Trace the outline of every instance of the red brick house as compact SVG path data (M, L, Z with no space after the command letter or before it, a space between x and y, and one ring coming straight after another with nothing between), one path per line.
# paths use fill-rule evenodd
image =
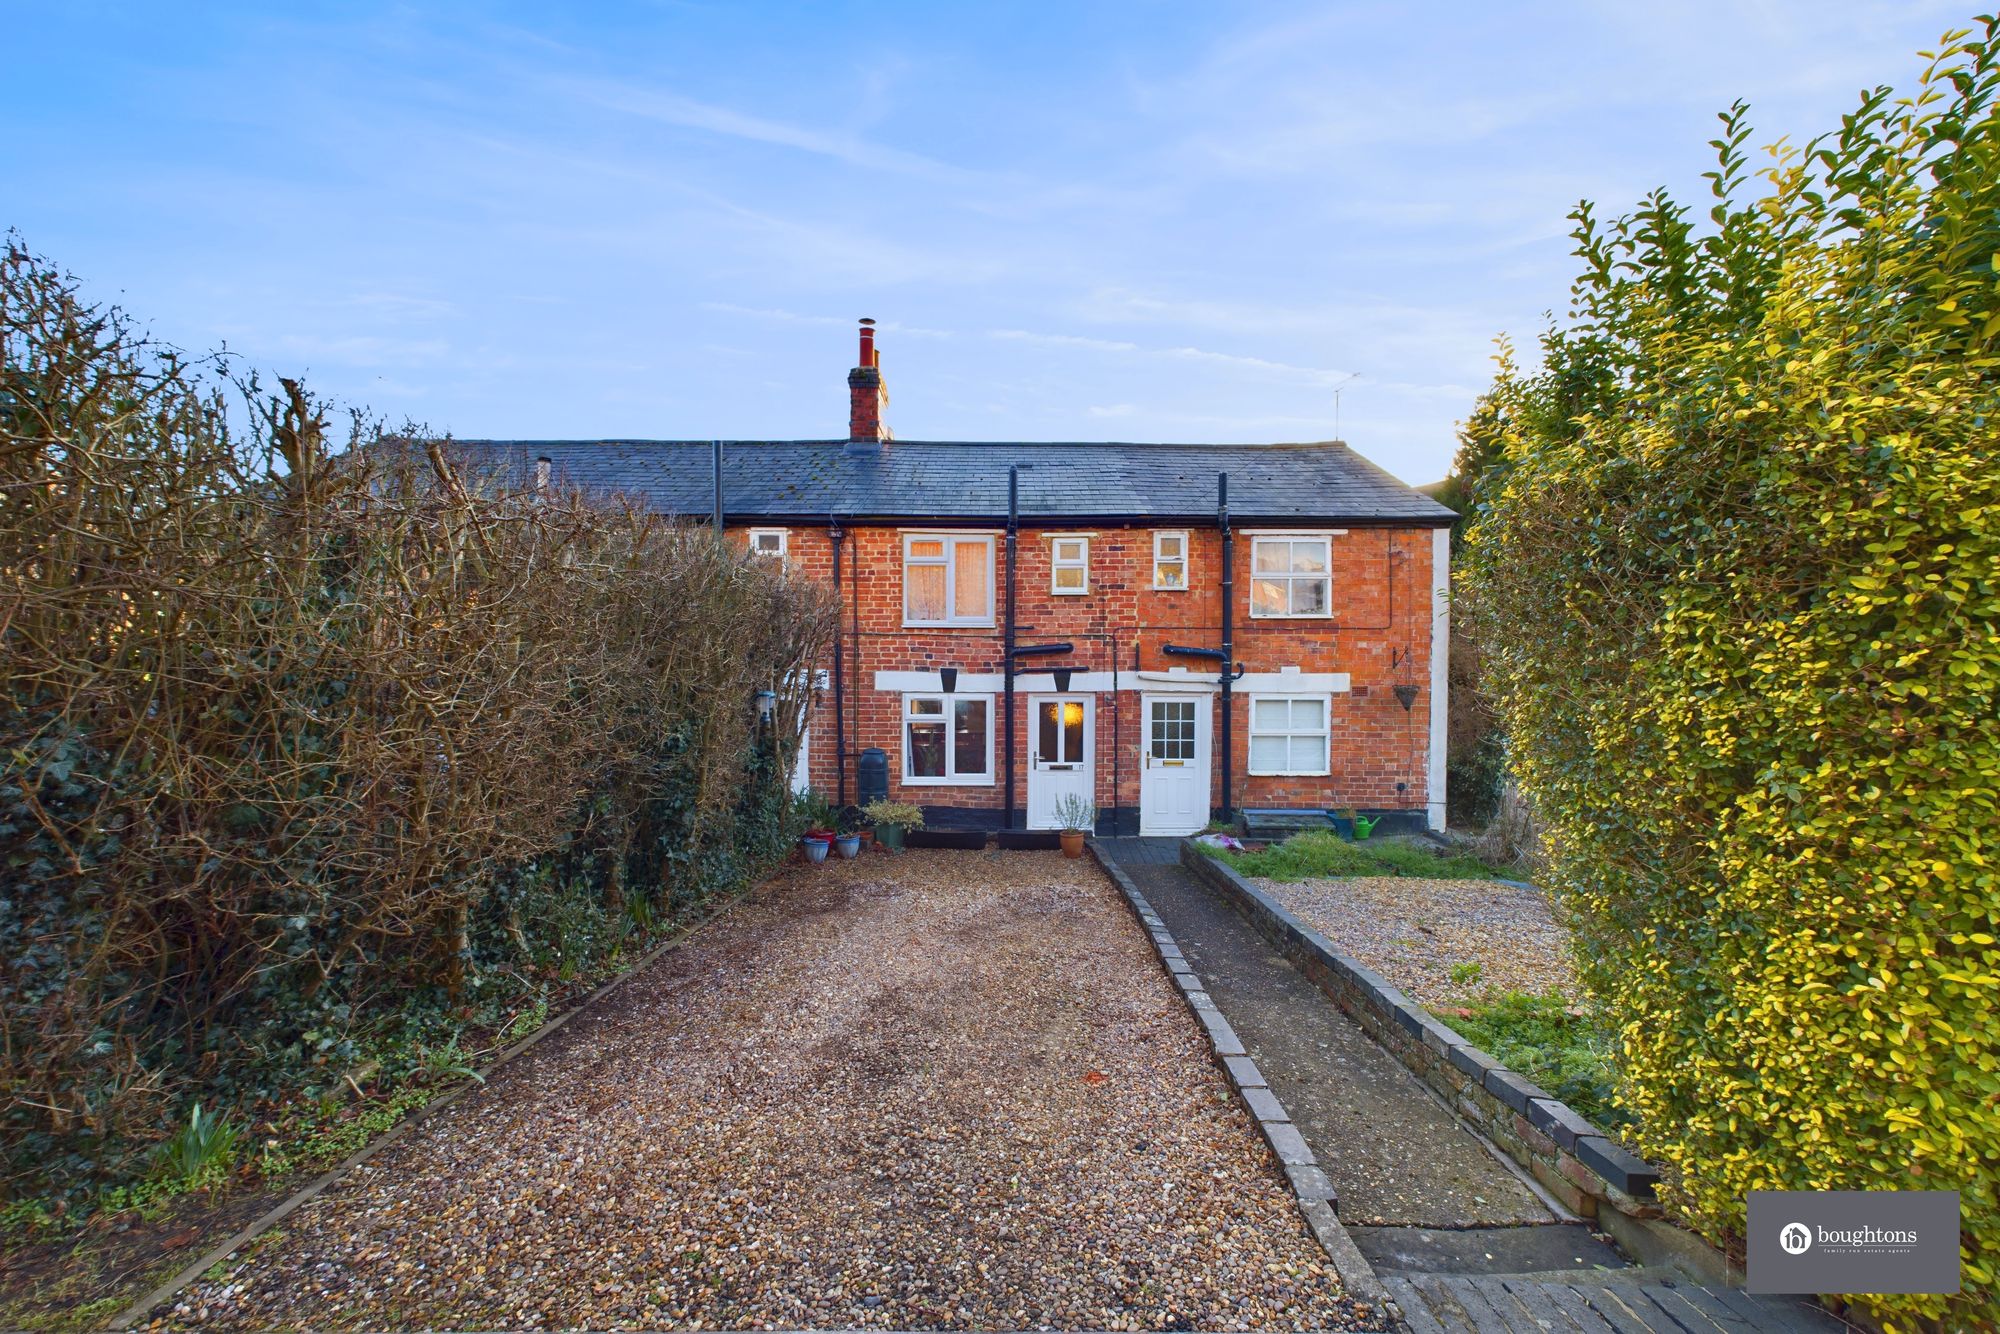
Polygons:
M883 389L870 326L862 324L860 365L850 372L850 431L847 440L491 442L559 481L627 494L671 515L720 516L733 541L838 588L844 614L838 652L821 677L798 778L843 805L857 800L857 759L871 747L887 755L889 795L923 806L932 827L1050 829L1055 801L1072 792L1096 803L1101 831L1187 833L1230 810L1332 811L1347 807L1391 817L1385 828L1442 828L1450 511L1337 443L1265 445L970 443L893 440L882 424Z

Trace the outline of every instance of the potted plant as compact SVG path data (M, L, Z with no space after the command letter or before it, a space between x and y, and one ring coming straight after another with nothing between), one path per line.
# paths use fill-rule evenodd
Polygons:
M834 837L834 828L837 818L834 808L824 795L816 790L806 790L793 799L792 816L804 826L799 845L810 861L823 862Z
M838 834L835 840L835 849L842 858L851 858L859 855L872 839L872 832L867 828L860 807L849 804L840 810L837 824Z
M1060 844L1065 857L1073 859L1082 857L1086 834L1094 830L1097 820L1097 809L1091 801L1075 794L1067 794L1056 801L1053 814L1059 829Z
M1379 824L1382 817L1371 819L1361 815L1354 807L1345 807L1337 810L1335 814L1341 833L1352 841L1359 841L1368 839L1374 827Z
M922 811L915 805L878 799L863 807L862 814L872 824L878 844L889 850L901 850L904 845L904 835L910 830L923 828Z

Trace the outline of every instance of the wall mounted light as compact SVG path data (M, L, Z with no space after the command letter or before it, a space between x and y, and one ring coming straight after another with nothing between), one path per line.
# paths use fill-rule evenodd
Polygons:
M1396 698L1407 712L1411 710L1421 690L1417 684L1397 684L1392 689Z

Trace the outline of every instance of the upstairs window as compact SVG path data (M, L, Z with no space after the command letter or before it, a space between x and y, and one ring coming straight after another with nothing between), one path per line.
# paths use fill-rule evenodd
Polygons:
M752 555L777 561L781 566L786 563L788 555L788 531L783 529L752 529L748 536L749 551Z
M1153 536L1153 586L1156 590L1183 591L1188 588L1187 531L1156 531Z
M1059 595L1081 595L1088 593L1088 565L1089 539L1081 537L1056 537L1051 543L1052 592Z
M993 573L994 542L990 536L962 536L946 534L906 534L904 540L904 624L910 626L990 626L994 624Z
M1324 535L1310 536L1257 537L1253 541L1250 613L1253 618L1330 618L1330 538Z

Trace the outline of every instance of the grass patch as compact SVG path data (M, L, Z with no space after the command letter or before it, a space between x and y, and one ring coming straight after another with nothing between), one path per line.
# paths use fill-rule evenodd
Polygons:
M1613 1102L1617 1079L1612 1038L1585 1015L1575 1014L1561 994L1512 992L1488 997L1463 1008L1441 1012L1439 1018L1486 1053L1543 1088L1602 1129L1614 1130L1633 1123L1632 1115Z
M1443 854L1422 843L1397 839L1349 841L1329 830L1304 831L1262 850L1240 852L1203 845L1202 851L1227 863L1246 876L1288 882L1320 878L1357 877L1407 877L1441 879L1497 879L1499 873L1475 857L1464 854Z

